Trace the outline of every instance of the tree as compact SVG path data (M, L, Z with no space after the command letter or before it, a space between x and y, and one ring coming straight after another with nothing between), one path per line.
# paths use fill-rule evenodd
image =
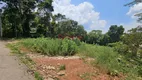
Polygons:
M42 25L45 27L47 31L45 31L49 34L45 36L53 37L52 36L53 32L53 26L50 24L52 13L50 12L54 11L53 8L52 4L53 0L40 0L38 4L38 12L40 19L40 23L45 25Z
M0 0L2 1L7 4L6 5L3 9L4 9L3 18L3 20L7 21L10 25L8 26L11 27L12 31L12 35L13 33L12 37L17 37L18 33L19 35L21 32L24 37L28 37L30 33L30 27L29 25L30 21L34 19L34 15L32 9L33 11L36 7L36 1L34 0ZM19 34L19 28L22 29ZM6 26L3 27L7 27L5 23L2 24Z
M22 34L23 37L29 37L30 35L30 27L31 27L30 23L34 21L35 17L36 16L41 14L44 16L38 16L39 20L39 23L45 27L49 28L44 30L49 30L50 33L50 19L51 13L53 10L52 4L52 0L0 0L1 1L5 3L6 3L5 7L3 7L4 11L2 18L3 20L3 24L5 29L3 30L7 31L9 29L9 30L12 34L11 37L16 37L20 34ZM40 12L36 12L35 8L39 10L36 10ZM7 21L8 25L6 23ZM8 26L9 28L7 28ZM7 33L6 31L5 33ZM11 29L13 30L10 30Z
M120 37L123 35L124 31L124 30L123 26L112 25L109 30L107 34L110 36L110 43L112 43L120 41Z
M59 22L67 20L66 16L59 13L53 16L53 20Z
M82 25L78 25L76 29L75 37L76 36L80 36L85 37L87 33Z
M87 42L91 44L99 44L103 36L103 35L101 30L93 30L88 34L88 38Z
M55 22L57 22L56 26L59 26L57 27L56 27L56 31L57 33L55 34L59 35L59 34L63 36L69 36L72 37L70 36L75 37L80 37L78 36L82 37L82 40L84 38L87 33L84 29L84 27L83 26L78 24L78 22L67 18L63 15L59 14L58 14L54 16Z
M54 1L50 0L0 0L1 1L3 1L7 5L3 8L4 10L2 18L2 22L4 27L4 35L7 37L30 37L31 33L36 35L38 37L42 36L55 37L59 34L61 34L67 36L85 36L87 32L84 29L82 25L79 25L77 21L72 20L65 17L66 16L61 14L53 15L52 14L53 9L52 2Z
M130 52L131 51L133 56L137 56L138 50L139 49L140 49L141 44L142 46L142 27L140 26L136 27L138 28L134 28L128 31L128 33L124 33L126 34L122 37L124 43L128 45L129 47Z
M52 15L51 23L52 29L52 35L53 33L54 37L58 37L56 36L61 35L65 37L65 36L76 37L80 37L78 36L82 37L82 40L84 38L87 33L84 29L84 27L83 26L78 24L78 22L70 19L66 18L66 16L61 14L55 14L57 15Z
M98 44L103 45L107 45L108 44L110 40L110 36L106 33L105 35L104 33L100 40L100 43Z

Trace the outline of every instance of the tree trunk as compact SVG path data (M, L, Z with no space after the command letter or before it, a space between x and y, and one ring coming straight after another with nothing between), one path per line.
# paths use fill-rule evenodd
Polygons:
M0 13L0 37L2 37L2 26L1 15L1 11ZM1 10L1 9L0 8L0 10Z

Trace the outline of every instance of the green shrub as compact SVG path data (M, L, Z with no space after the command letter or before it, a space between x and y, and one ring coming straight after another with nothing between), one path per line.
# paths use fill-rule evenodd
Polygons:
M81 41L77 38L74 38L73 40L79 47L81 45Z
M62 70L66 70L66 66L64 65L60 65L59 68L60 72Z
M71 40L70 40L66 38L62 41L61 48L61 54L65 56L70 55L74 55L77 51L77 44Z
M36 79L37 80L43 80L43 79L39 73L37 72L35 72L34 75Z
M22 40L21 44L25 47L26 47L31 50L33 51L37 51L36 52L44 54L44 55L55 56L59 55L66 56L74 55L77 51L78 46L77 45L75 42L66 38L63 40L57 39L43 38L39 38L35 39L26 39Z
M124 44L121 42L115 42L117 43L112 43L108 44L108 46L113 47L115 51L117 51L119 53L124 54L128 53L128 46Z

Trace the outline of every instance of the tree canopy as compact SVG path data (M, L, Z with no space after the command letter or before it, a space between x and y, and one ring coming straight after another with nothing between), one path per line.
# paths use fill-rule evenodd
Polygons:
M48 16L49 12L53 11L52 2L52 0L44 0L46 1L38 0L0 0L1 1L6 3L6 5L7 6L3 7L4 11L2 17L2 19L3 23L2 21L4 28L4 36L13 37L23 36L24 37L29 37L30 35L30 22L33 21L37 13L38 14L43 14L44 16L44 18L41 17L44 23L44 21L46 21L46 25L47 27L47 22L49 22L49 18L51 17ZM38 7L38 10L46 10L47 13L48 10L48 14L46 13L46 17L44 13L39 13L35 11Z
M140 26L136 27L138 28L134 28L128 31L129 32L125 34L122 38L124 43L128 45L129 47L130 52L131 51L134 56L136 56L138 52L138 49L139 51L141 44L142 46L142 27Z
M124 30L123 26L112 25L109 30L108 33L108 34L110 37L110 42L112 43L120 41L120 39L124 32Z

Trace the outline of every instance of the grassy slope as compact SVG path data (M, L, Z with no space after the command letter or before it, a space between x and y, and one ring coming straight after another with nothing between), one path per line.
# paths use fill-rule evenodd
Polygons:
M95 59L94 63L91 64L96 65L97 65L101 67L102 69L106 69L110 75L114 76L119 74L120 73L124 73L124 75L126 74L129 76L125 79L130 80L142 80L139 76L138 78L138 66L134 64L127 61L124 57L120 55L111 48L110 47L94 45L91 45L83 43L81 44L83 45L77 46L72 42L71 43L75 46L70 47L70 41L68 45L65 40L65 43L61 43L65 45L62 45L60 44L61 40L55 39L56 40L52 39L43 38L39 38L37 39L25 39L21 40L21 42L16 45L15 45L15 49L19 47L17 45L21 45L31 50L42 53L43 54L48 55L49 53L53 56L57 54L58 55L62 55L62 53L70 51L69 52L69 53L75 50L76 54L82 55L83 56L90 57ZM58 49L61 47L63 47L62 49ZM69 48L66 48L67 47ZM63 51L60 51L61 50Z
M134 60L134 63L132 63L126 60L127 59L123 56L114 51L113 49L109 47L103 46L93 45L85 44L81 46L79 50L79 54L93 58L96 60L93 64L93 65L97 65L101 67L102 68L107 69L109 74L113 76L118 75L120 73L124 73L122 74L127 75L126 80L142 80L142 77L141 79L138 75L138 71L139 69L137 68L141 67L135 64L136 63Z

